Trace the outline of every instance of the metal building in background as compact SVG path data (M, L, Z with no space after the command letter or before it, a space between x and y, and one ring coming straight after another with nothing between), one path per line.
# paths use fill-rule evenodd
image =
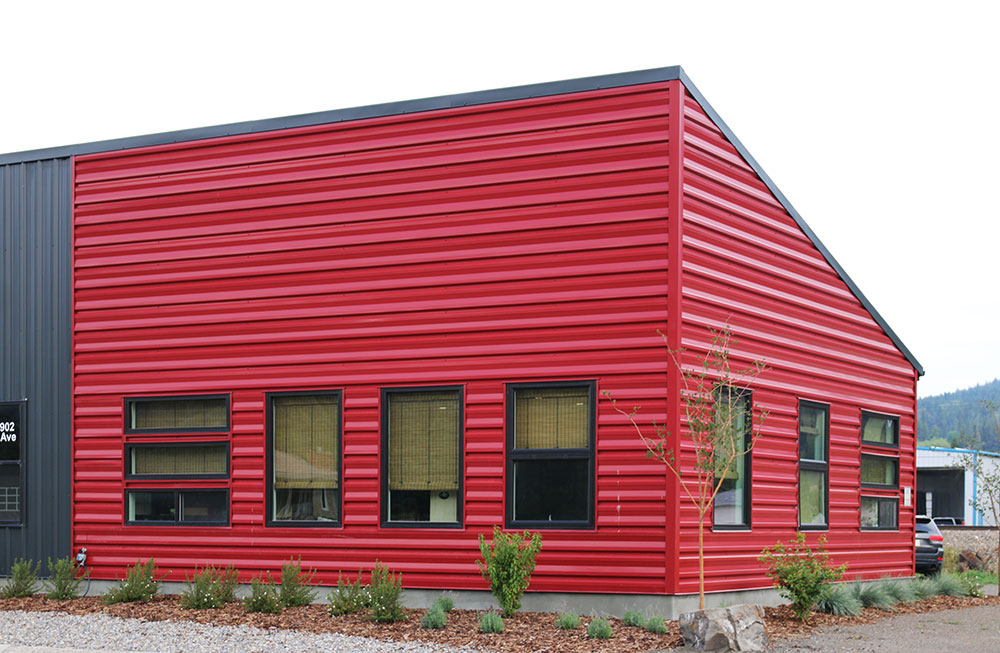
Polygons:
M14 558L27 557L41 561L70 554L70 439L71 233L71 161L70 157L0 164L0 574L7 573Z

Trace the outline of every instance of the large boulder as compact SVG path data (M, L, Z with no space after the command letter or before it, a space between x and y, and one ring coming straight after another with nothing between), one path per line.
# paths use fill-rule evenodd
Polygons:
M686 646L691 649L701 651L765 651L768 643L763 608L756 605L742 604L729 607L703 610L681 614L679 621L680 630Z
M959 554L959 566L962 571L975 570L986 570L986 565L982 557L974 551L966 549Z

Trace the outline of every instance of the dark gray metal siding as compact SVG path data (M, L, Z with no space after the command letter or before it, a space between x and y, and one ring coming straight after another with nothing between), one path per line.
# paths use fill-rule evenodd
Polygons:
M71 303L71 158L16 163L0 166L0 401L27 400L26 429L22 466L24 494L24 524L19 527L0 527L0 574L8 573L13 558L24 557L43 561L42 573L47 575L44 560L70 554L70 427L71 397L70 371Z

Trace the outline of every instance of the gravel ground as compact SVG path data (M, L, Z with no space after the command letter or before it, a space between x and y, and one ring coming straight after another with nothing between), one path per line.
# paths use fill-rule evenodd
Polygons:
M362 653L414 652L437 651L444 652L473 651L467 648L462 649L425 643L394 643L330 633L320 634L275 629L266 630L245 626L211 626L189 622L151 622L113 617L101 614L75 615L52 613L6 611L0 613L0 650L6 645L22 645L156 653L195 653L199 652L240 653L302 652L311 653L357 652Z
M831 652L836 651L853 651L861 653L912 653L916 651L1000 651L1000 606L993 605L894 617L872 624L823 628L806 638L788 640L774 644L768 649L770 653L801 653L805 651Z

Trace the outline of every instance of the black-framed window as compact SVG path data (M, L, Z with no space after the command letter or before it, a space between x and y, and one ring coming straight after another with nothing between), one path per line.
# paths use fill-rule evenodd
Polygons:
M155 434L178 433L215 433L228 432L230 428L229 396L224 394L214 395L139 397L130 397L125 399L124 413L125 417L125 433L144 433Z
M24 518L24 487L23 468L26 447L25 438L25 401L0 403L0 527L23 526Z
M342 433L342 392L326 391L268 393L266 400L267 409L266 449L267 498L267 525L312 526L336 526L341 523Z
M719 488L713 503L713 530L747 529L751 527L751 456L750 449L752 442L752 392L724 386L715 391L713 417L717 426L729 431L729 435L720 437L716 444L718 451L714 457L715 481Z
M891 457L861 454L861 483L863 487L886 488L898 488L898 458Z
M221 479L229 477L230 467L229 442L160 442L142 443L128 442L125 446L125 477L131 479L149 478L154 479Z
M898 530L898 498L865 496L860 496L860 527L864 530Z
M828 528L829 405L804 400L800 400L798 428L799 434L799 498L798 502L799 528L803 530L820 530Z
M861 440L862 444L894 448L898 450L899 442L899 417L865 411L861 412Z
M126 523L133 525L149 524L154 525L225 526L229 526L229 490L205 488L191 489L143 489L126 489Z
M507 453L506 521L509 528L593 528L595 496L596 381L567 381L557 382L507 384Z
M381 519L384 526L411 526L458 527L462 521L463 488L462 437L464 418L462 389L459 385L410 388L386 388L382 390L382 438Z

